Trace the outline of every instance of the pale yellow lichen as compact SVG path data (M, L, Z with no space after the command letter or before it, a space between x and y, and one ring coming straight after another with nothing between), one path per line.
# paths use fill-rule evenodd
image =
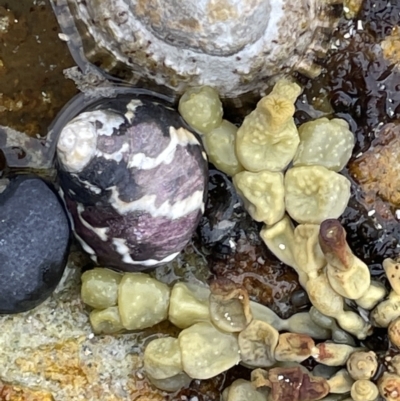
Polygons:
M349 357L353 352L357 351L357 348L350 346L346 344L339 344L331 342L325 342L317 344L314 351L315 353L313 356L316 361L329 366L343 366L347 361Z
M373 309L378 303L384 299L387 294L387 291L383 283L371 279L370 285L365 293L361 297L356 299L355 301L357 305L364 309L369 310Z
M385 328L389 326L390 322L394 320L400 316L400 296L395 291L391 291L387 299L376 306L372 311L370 316L373 323L376 326Z
M222 401L266 401L266 394L265 390L257 390L253 384L249 381L243 379L239 379L234 381L231 385L224 390L222 394Z
M303 286L308 281L308 277L298 265L294 255L295 251L294 242L294 227L292 222L286 214L282 220L271 226L264 225L260 233L260 235L264 242L271 251L279 260L295 269L299 276L300 282Z
M294 231L294 247L295 249L294 256L298 266L309 276L315 277L318 273L327 263L323 253L319 244L319 232L320 226L312 224L299 224Z
M274 353L276 361L289 362L296 362L301 363L312 355L315 345L314 340L310 336L302 334L294 333L284 333L279 335L279 339Z

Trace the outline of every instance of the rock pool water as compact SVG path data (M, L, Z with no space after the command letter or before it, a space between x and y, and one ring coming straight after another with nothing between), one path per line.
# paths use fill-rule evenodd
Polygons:
M221 390L237 376L248 378L248 371L241 368L207 381L194 381L191 388L169 396L150 387L143 376L141 355L146 341L159 333L177 334L171 325L162 324L143 333L134 333L117 336L94 336L88 323L88 313L79 297L80 268L88 266L89 261L74 248L62 281L52 296L42 305L32 311L16 315L0 316L0 400L13 392L15 398L19 390L13 384L42 389L51 400L51 395L57 400L175 400L210 401L218 398ZM350 21L343 21L332 43L331 53L324 63L324 73L314 82L299 76L306 88L302 97L298 100L296 117L298 123L320 116L337 116L347 119L357 137L357 151L354 158L369 148L379 123L395 122L400 119L400 75L398 67L391 65L396 60L396 41L388 63L380 44L400 22L400 5L396 2L366 0L358 18ZM58 111L77 91L73 82L65 78L62 70L74 65L65 44L58 36L59 30L47 0L12 1L0 0L0 125L7 126L33 136L44 136L49 125ZM157 270L154 275L166 282L173 282L179 277L195 280L207 280L210 265L214 274L227 276L245 284L252 297L270 305L284 317L295 311L289 302L290 294L298 288L292 274L276 260L272 271L270 263L265 262L270 255L258 250L257 240L249 229L247 239L239 236L237 252L226 256L220 255L217 261L190 245L179 260ZM397 207L375 193L376 202L366 204L355 183L353 187L353 198L342 219L349 233L349 240L358 255L366 258L372 273L382 275L381 261L383 257L398 254L400 228ZM9 173L0 150L0 169L5 176ZM227 110L233 121L240 121L240 114L233 110ZM18 158L24 156L20 149L15 149ZM254 107L254 100L250 100L248 108Z

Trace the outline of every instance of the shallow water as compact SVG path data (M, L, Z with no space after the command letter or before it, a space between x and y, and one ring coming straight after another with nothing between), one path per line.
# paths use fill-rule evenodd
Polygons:
M244 368L234 369L227 377L223 375L208 381L194 381L191 389L169 397L152 389L143 378L141 355L146 339L159 331L165 333L175 333L171 325L162 325L143 334L93 337L88 322L87 311L79 298L79 268L87 265L87 260L74 252L63 281L53 296L40 307L20 315L0 317L0 367L0 380L46 389L57 395L56 400L99 399L103 400L148 399L212 400L236 377L246 377L250 373ZM369 149L381 124L400 120L400 70L383 54L380 43L400 21L400 5L397 1L365 1L359 19L343 21L335 35L331 52L323 63L325 69L322 75L312 82L298 75L306 90L297 103L296 122L300 123L319 116L340 117L348 121L357 139L357 147L348 174L352 178L351 169L359 155ZM0 0L0 124L36 137L46 136L47 128L64 105L77 91L75 84L64 76L63 70L74 65L66 44L58 37L60 31L48 0ZM223 275L245 284L253 297L270 305L284 317L295 309L289 304L290 294L298 288L293 273L277 261L261 267L263 259L271 256L257 249L261 244L244 242L241 252L216 261L206 253L202 253L201 244L188 247L184 256L175 263L157 270L154 275L169 283L181 278L192 280L207 280L210 266L214 275ZM355 252L368 263L373 274L382 276L381 262L384 257L397 255L400 242L400 228L396 205L381 199L379 192L367 203L358 182L353 175L353 198L342 219L348 233L350 243ZM240 122L240 114L235 110L227 110L227 115L234 116L236 122ZM241 112L245 114L258 100L253 98ZM0 150L0 171L5 170L5 162ZM380 211L383 202L385 214Z

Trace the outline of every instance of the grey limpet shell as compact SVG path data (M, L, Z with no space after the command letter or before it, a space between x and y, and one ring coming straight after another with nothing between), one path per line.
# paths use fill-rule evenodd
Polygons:
M174 93L182 94L188 86L212 86L224 97L234 98L250 91L261 91L271 84L270 80L295 70L312 77L318 75L321 69L314 61L324 55L329 48L329 39L342 12L341 0L188 0L184 2L175 0L52 0L54 10L72 54L82 71L90 64L95 65L114 76L133 83L143 78L148 88L151 82L169 89Z
M187 130L185 124L177 112L160 99L144 96L140 97L125 93L110 99L98 99L70 117L70 121L61 128L57 144L57 155L60 189L71 218L74 234L95 262L101 265L127 271L137 271L149 269L172 260L184 247L190 239L203 213L208 175L206 156L196 135Z

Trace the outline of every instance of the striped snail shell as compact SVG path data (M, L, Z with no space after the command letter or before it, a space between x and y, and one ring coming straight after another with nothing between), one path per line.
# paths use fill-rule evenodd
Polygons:
M57 143L57 155L60 189L69 213L74 233L76 237L95 262L101 265L127 271L138 271L152 268L173 260L189 241L203 213L208 175L206 156L197 137L187 129L178 113L159 99L147 96L134 96L130 95L118 95L111 99L98 99L78 112L61 130Z

